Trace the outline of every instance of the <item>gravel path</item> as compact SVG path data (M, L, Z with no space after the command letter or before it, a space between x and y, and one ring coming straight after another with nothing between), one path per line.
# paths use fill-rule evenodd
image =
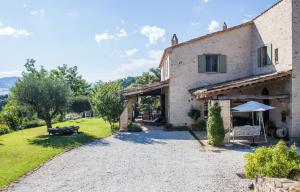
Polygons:
M243 156L246 152L240 151L207 151L200 147L199 143L191 136L189 132L165 132L161 130L151 130L146 132L129 134L130 133L123 133L74 149L55 158L30 175L9 187L7 191L38 192L58 191L63 192L77 191L118 192L186 192L204 191L206 192L215 191L220 192L243 191L248 184L247 180L240 179L236 174L242 172L244 163Z

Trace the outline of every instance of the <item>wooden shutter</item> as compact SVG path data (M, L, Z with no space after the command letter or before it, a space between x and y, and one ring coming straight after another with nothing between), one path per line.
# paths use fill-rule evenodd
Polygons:
M261 67L262 66L261 59L261 48L258 48L257 53L257 57L258 67Z
M206 59L205 55L198 55L198 72L201 73L205 73L206 71Z
M271 65L272 63L272 44L268 44L267 47L267 65Z
M227 56L225 55L219 55L219 60L218 71L221 73L226 73L227 71Z

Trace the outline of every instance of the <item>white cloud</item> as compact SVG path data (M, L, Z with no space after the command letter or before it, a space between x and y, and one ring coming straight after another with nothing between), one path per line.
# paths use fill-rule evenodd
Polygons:
M148 53L148 55L150 58L160 60L161 56L162 56L163 52L162 50L150 50Z
M147 57L148 58L135 58L129 59L129 61L128 63L123 65L119 68L113 71L114 74L119 76L121 77L127 75L129 74L127 73L139 72L145 70L147 70L153 67L157 67L159 64L163 51L161 50L152 50L148 52Z
M206 3L210 0L203 0L204 3Z
M98 43L102 42L101 41L114 39L114 35L107 33L104 33L100 34L96 34L95 37L95 41Z
M42 10L36 10L29 13L33 16L39 16L37 15L41 16L45 15L45 11L41 9Z
M16 29L12 27L8 26L5 27L1 28L0 29L0 36L11 36L16 37L25 36L29 36L31 33L26 30L22 29Z
M165 35L165 30L164 28L160 28L156 26L151 26L153 27L148 26L144 26L141 30L140 33L144 35L148 38L150 44L156 44L158 40L163 38Z
M220 30L221 26L220 26L219 22L218 22L214 20L210 22L212 23L209 24L208 31L211 32L215 32L219 30Z
M124 30L126 29L120 29L120 32L117 34L115 35L118 37L127 37L128 35L126 31Z
M0 21L0 26L2 26L3 25Z
M1 79L3 77L10 77L21 76L22 71L20 70L15 70L13 71L0 71L0 75Z
M23 4L23 7L26 8L27 6L27 4Z
M125 24L126 21L123 19L121 21L122 24Z
M129 49L131 50L127 50L122 53L124 54L121 54L121 57L128 57L132 56L139 51L137 50L139 49Z

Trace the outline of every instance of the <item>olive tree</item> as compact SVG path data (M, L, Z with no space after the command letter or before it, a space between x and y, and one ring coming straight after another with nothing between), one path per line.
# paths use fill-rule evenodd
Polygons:
M48 128L52 128L52 119L59 114L61 114L67 110L71 93L68 85L63 79L51 76L44 70L27 73L24 73L22 79L18 80L15 86L12 90L15 98L18 103L23 106L27 107L35 112L36 112L38 118L44 120Z
M116 81L114 82L109 82L98 85L94 90L94 92L92 98L92 102L96 110L97 114L110 124L111 128L113 128L114 123L118 122L121 114L124 108L124 100L121 94L121 87L120 82Z

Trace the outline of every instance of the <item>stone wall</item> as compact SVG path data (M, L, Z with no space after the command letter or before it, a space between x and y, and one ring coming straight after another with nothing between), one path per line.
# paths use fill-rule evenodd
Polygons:
M192 119L188 117L187 113L190 110L191 106L199 107L200 103L190 94L188 90L193 88L244 77L250 75L251 71L251 24L239 28L210 37L173 49L169 55L170 67L169 99L170 105L170 123L179 126L189 125L192 123ZM198 56L203 54L220 54L227 55L227 73L198 73Z
M128 106L127 104L123 111L120 117L119 125L120 129L121 130L125 130L125 131L127 130L128 122Z
M293 9L292 13L293 15L293 52L292 50L293 57L292 55L293 61L293 68L292 89L292 129L290 132L290 136L292 137L296 137L300 138L300 1L298 0L292 0L293 4L292 3Z
M268 73L278 71L288 70L292 68L292 14L292 5L291 0L283 0L254 20L254 24L252 28L252 49L251 53L252 57L253 73L256 74ZM262 66L264 67L258 67L258 62L257 49L265 45L272 45L272 65ZM278 49L279 53L279 62L275 64L275 49Z
M300 192L300 182L290 180L286 179L271 178L265 177L257 177L254 184L255 190L257 192Z

